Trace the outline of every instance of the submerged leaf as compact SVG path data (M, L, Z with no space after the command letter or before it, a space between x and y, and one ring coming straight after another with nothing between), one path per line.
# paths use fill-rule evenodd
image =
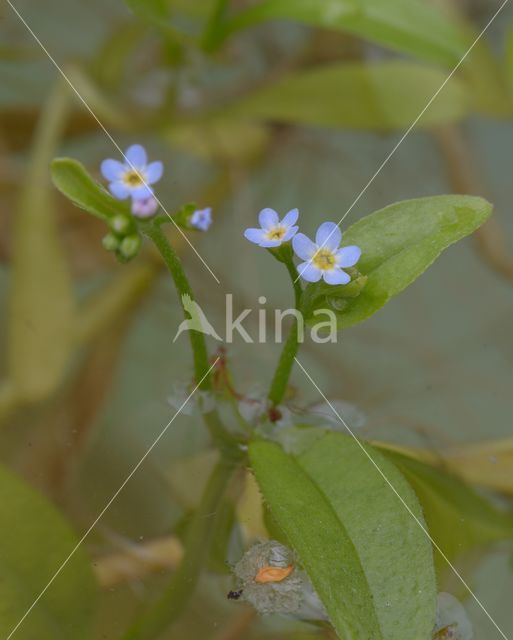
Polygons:
M393 60L369 64L358 62L332 64L294 73L249 95L228 109L228 113L236 117L254 118L308 125L384 131L408 128L445 80L447 75L444 71L407 61ZM417 126L422 127L451 123L462 119L469 114L471 100L464 84L456 79L439 95L420 120Z
M453 562L468 552L500 540L513 539L513 515L500 511L457 477L450 474L437 467L430 465L392 451L385 451L386 455L399 467L414 489L422 505L425 517L429 527L430 534L446 556ZM448 565L439 553L435 557L439 571L446 570Z
M444 64L455 65L465 53L468 45L459 28L452 23L450 19L431 4L416 0L263 0L234 15L217 33L212 35L212 45L214 46L228 35L262 22L276 19L293 20L316 26L341 30L370 40L403 52Z
M61 381L68 364L73 336L74 304L71 275L59 234L47 167L59 134L64 122L68 106L68 96L66 87L59 85L49 99L42 114L34 143L34 148L14 226L11 296L9 310L9 372L15 395L23 401L31 402L40 400L55 390Z

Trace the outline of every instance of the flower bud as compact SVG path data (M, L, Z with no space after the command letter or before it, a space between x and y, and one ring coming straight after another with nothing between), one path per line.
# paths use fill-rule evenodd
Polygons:
M116 251L119 247L120 241L118 237L115 233L109 232L102 240L103 247L108 251Z
M110 221L110 226L113 231L119 234L125 234L131 229L132 225L131 219L122 214L118 214L113 217Z
M121 242L119 249L119 251L122 257L128 260L136 256L140 250L142 242L140 236L136 234L134 234L125 237Z

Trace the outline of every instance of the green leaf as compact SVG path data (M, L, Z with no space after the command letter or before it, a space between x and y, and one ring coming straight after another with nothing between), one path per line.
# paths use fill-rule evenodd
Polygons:
M93 179L81 163L69 158L57 158L52 161L51 168L52 177L55 187L78 207L107 222L116 215L121 214L131 216L129 204L115 199L98 183Z
M0 466L0 547L2 551L0 562L0 633L3 638L7 637L18 623L78 542L76 536L52 505L4 468ZM52 640L85 640L91 637L92 618L96 588L90 564L84 551L80 548L24 620L14 636L25 639Z
M445 555L453 562L468 552L500 540L513 539L513 515L500 511L458 478L438 468L398 453L385 450L384 452L400 469L414 489L422 505L430 533ZM435 557L438 569L442 573L450 567L438 552Z
M307 322L315 322L317 318L312 316L313 309L331 308L337 316L338 328L344 328L361 322L383 307L389 299L401 292L427 269L445 248L473 232L486 221L492 211L492 205L480 197L450 195L423 198L399 202L364 217L347 229L343 236L343 246L357 244L363 251L357 266L359 272L368 278L365 285L357 297L348 298L343 286L333 286L329 291L325 288L318 289L320 294L307 312ZM313 297L310 288L309 297Z
M250 461L260 488L274 520L298 555L301 564L308 574L340 638L347 640L410 640L414 638L428 638L433 627L435 614L436 590L431 546L424 533L355 441L341 434L321 432L321 436L300 455L287 455L277 444L261 441L253 442L249 448ZM413 491L393 464L379 452L368 445L362 445L419 520L423 522L420 506Z
M9 308L9 375L14 394L18 399L28 402L38 401L54 391L62 380L68 365L72 346L75 309L71 276L59 233L51 186L48 175L48 163L66 117L69 96L67 87L59 85L51 94L42 112L33 146L33 151L15 221L13 244L12 284Z
M468 45L460 31L449 18L429 3L416 0L264 0L234 15L213 38L210 45L214 46L231 34L264 21L278 19L298 21L315 26L336 29L365 38L396 50L446 65L455 65L465 53Z
M370 64L357 62L333 64L295 73L249 95L228 109L228 117L262 119L307 125L387 131L410 126L446 79L446 72L411 62L395 60ZM455 122L469 114L470 98L464 84L455 79L437 98L419 121L418 127L426 127ZM409 92L403 92L406 85Z

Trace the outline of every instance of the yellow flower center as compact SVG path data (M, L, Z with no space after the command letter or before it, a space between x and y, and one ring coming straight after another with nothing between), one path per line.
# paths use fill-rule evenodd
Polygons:
M270 240L281 240L284 236L285 235L287 230L285 227L281 226L276 226L267 231L267 239Z
M334 269L336 265L336 257L334 253L330 250L326 248L321 248L316 251L312 258L312 262L318 269L326 271Z
M135 187L140 186L144 184L144 180L142 175L138 171L132 170L125 174L123 179L126 184L131 187Z

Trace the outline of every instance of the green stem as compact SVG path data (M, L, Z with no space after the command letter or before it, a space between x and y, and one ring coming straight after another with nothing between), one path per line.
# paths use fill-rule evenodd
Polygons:
M183 296L188 296L193 302L194 298L192 290L180 260L171 246L166 236L158 224L151 222L145 223L140 223L141 230L151 239L159 251L166 264L174 282L183 310L185 319L188 318L187 312L184 306ZM210 366L206 344L203 334L191 329L188 333L193 353L195 381L199 384L199 388L203 390L210 390L212 385L210 375L207 375Z
M225 493L229 481L236 467L233 460L222 456L208 480L199 506L190 525L185 545L185 552L180 564L163 595L123 637L123 640L149 640L157 637L171 626L185 608L193 594L202 569L208 557L217 518L219 513L218 506Z
M272 380L268 398L274 406L281 403L285 395L291 372L299 346L298 335L298 321L295 317L289 333L289 335L285 343L275 372ZM297 270L290 255L284 261L290 276L293 285L295 296L295 309L301 311L302 293L302 288L299 281Z
M139 226L142 232L153 241L160 253L172 277L186 318L187 318L182 296L188 296L194 301L194 295L180 260L172 248L158 221L154 220L150 222L140 222ZM188 333L193 354L195 379L201 390L212 391L211 375L207 373L211 367L204 337L202 333L191 329ZM216 446L225 454L233 458L238 455L238 444L223 426L215 409L203 415L203 419L209 431Z

